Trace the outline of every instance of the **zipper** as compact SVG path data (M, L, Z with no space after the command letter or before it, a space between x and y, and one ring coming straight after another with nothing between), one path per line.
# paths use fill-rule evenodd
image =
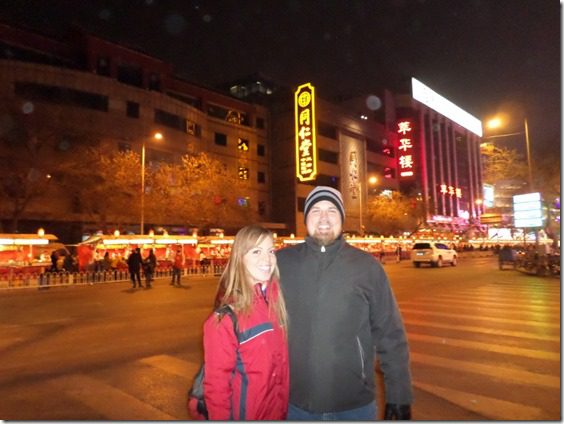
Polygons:
M357 336L356 338L358 346L360 356L361 366L361 374L363 379L365 380L366 378L364 360L364 353L359 337Z

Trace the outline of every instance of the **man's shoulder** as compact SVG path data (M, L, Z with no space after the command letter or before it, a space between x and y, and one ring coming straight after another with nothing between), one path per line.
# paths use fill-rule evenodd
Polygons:
M305 246L305 243L299 243L297 244L284 247L276 251L276 255L278 259L287 259L298 256L303 250Z

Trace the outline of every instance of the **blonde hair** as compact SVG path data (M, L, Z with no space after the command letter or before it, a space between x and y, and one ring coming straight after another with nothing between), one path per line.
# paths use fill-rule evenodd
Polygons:
M255 293L255 289L244 263L243 258L247 252L261 243L266 238L273 238L272 233L267 229L259 225L250 225L240 229L236 235L228 262L219 282L216 298L216 307L220 307L224 305L230 305L237 313L246 314L250 313ZM278 285L279 277L279 272L278 267L276 264L269 285L277 284L277 297L269 299L269 310L277 319L280 326L287 330L287 314L285 304L282 293Z

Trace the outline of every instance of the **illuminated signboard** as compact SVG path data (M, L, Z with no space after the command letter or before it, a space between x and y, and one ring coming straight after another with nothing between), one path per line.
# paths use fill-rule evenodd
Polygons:
M484 182L483 187L483 193L484 205L489 208L493 207L494 205L494 186L490 184L485 184Z
M301 182L315 180L317 173L316 123L315 114L315 89L309 82L298 87L295 93L295 120L296 154L296 175Z
M414 143L413 126L411 121L405 119L399 121L397 125L398 139L398 163L399 177L403 179L415 176L414 175L415 164L414 153Z
M458 198L462 198L462 189L460 188L445 184L440 184L439 186L439 190L441 194L446 194L451 196L455 196Z
M412 77L412 97L416 100L420 102L444 116L472 132L482 138L482 126L481 121L440 95L416 79Z
M535 227L543 227L543 216L541 196L537 191L536 193L531 193L513 196L513 202L514 226L522 228Z

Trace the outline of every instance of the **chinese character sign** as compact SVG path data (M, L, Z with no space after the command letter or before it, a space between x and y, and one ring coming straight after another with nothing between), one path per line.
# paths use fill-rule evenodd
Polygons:
M298 87L295 93L295 126L296 148L296 175L300 181L309 181L316 179L317 169L316 127L315 108L315 89L309 82Z
M415 153L413 129L412 122L404 119L399 121L397 125L398 140L398 169L400 178L414 177L415 165Z

